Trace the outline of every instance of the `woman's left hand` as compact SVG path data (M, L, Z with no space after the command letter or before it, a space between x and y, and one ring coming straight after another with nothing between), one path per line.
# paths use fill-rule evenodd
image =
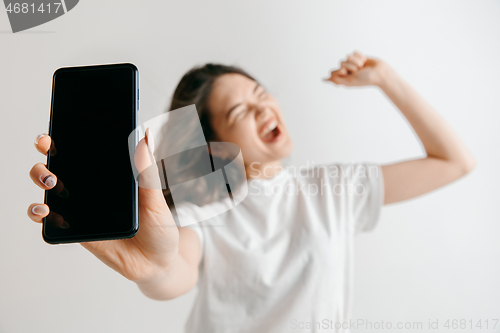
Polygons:
M341 62L341 68L331 72L330 78L323 79L326 81L330 81L338 85L351 86L366 86L371 85L380 86L383 82L384 73L388 66L385 62L379 59L370 58L356 51L348 56L346 60Z

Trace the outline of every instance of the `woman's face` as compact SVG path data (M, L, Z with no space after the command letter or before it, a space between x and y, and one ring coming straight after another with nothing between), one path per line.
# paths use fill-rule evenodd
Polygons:
M292 143L288 133L278 104L272 95L265 91L263 87L256 82L240 74L230 73L218 77L214 83L212 91L208 101L208 106L211 112L211 123L218 141L236 143L241 149L246 166L252 164L252 168L261 169L267 165L278 163L291 152Z

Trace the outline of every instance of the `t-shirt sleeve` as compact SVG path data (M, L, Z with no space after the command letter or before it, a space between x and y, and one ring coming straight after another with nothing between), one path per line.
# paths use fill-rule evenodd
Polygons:
M343 165L344 169L351 168L350 172L345 172L345 180L347 195L347 209L354 225L354 233L358 234L363 232L372 231L379 221L384 198L384 184L382 171L380 164L370 163L357 163L359 164Z

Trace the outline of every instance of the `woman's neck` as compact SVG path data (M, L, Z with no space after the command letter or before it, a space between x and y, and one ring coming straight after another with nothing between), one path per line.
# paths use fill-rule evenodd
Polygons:
M266 163L254 162L248 165L245 165L247 179L255 178L259 178L268 179L274 177L279 171L283 170L283 166L280 160L277 160L272 162Z

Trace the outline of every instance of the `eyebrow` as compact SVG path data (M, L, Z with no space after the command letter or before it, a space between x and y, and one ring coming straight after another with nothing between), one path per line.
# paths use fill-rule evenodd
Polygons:
M237 103L237 104L230 108L228 112L226 114L226 118L228 118L231 112L242 103ZM253 91L254 94L258 88L261 85L257 82Z

